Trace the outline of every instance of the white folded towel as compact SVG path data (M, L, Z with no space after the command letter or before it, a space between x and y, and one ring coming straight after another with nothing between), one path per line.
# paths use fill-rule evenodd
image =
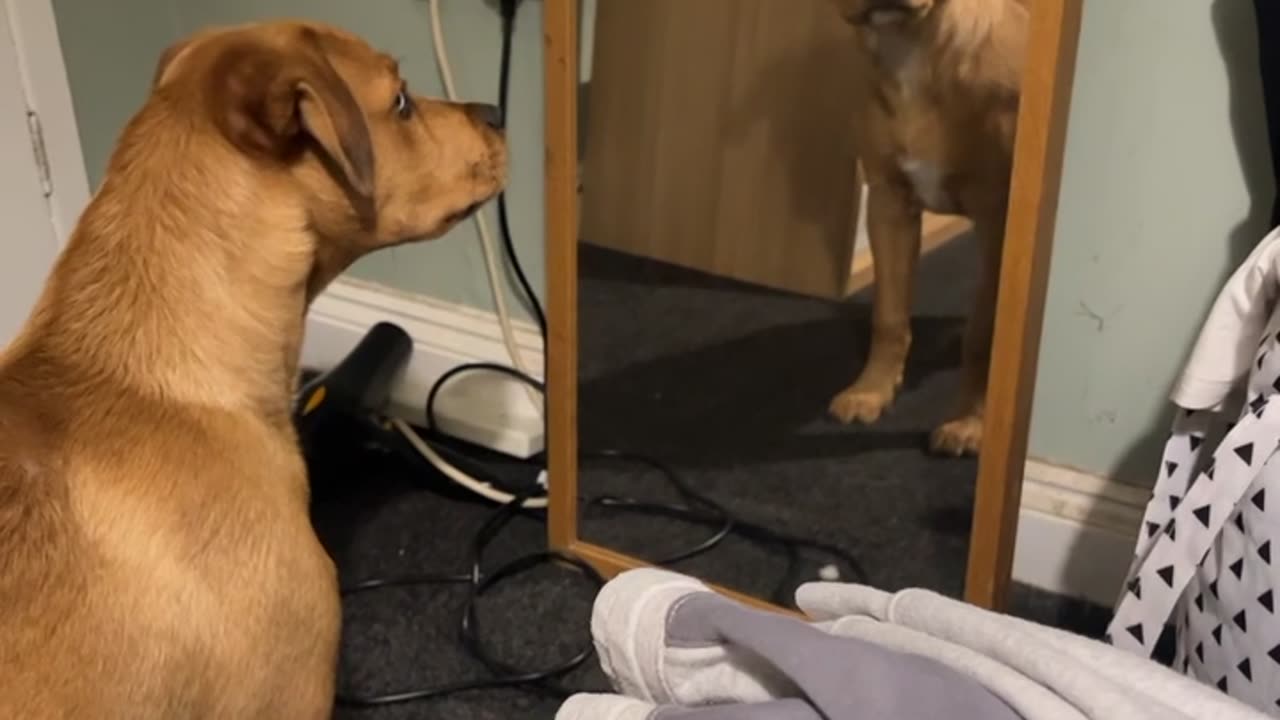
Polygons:
M892 594L864 586L830 583L810 583L797 590L797 605L813 618L828 621L860 616L920 631L931 638L966 647L1038 683L1081 710L1091 720L1160 720L1164 718L1193 718L1197 720L1260 720L1264 715L1209 686L1187 678L1162 665L1087 638L1006 615L1001 615L922 589L911 589ZM1029 720L1039 716L1022 712Z

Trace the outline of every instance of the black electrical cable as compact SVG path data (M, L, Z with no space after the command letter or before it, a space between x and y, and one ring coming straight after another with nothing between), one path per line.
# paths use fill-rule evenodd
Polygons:
M718 531L702 543L691 549L653 562L658 565L668 565L708 552L732 533L764 545L782 547L789 555L788 570L776 585L772 598L776 604L787 605L792 601L785 594L794 579L799 559L798 549L804 548L822 553L842 562L850 572L850 580L867 583L869 576L859 561L850 553L834 545L777 531L736 517L717 502L698 492L666 464L642 455L609 451L588 454L598 458L646 465L663 475L689 505L651 503L611 496L601 496L590 501L589 505L625 512L672 517L689 522L711 526L720 526Z
M634 499L606 495L588 499L586 506L607 510L665 517L716 528L706 539L690 548L650 561L655 565L668 566L709 552L731 535L735 534L762 545L780 547L788 553L787 570L776 586L771 598L779 605L791 603L786 593L795 579L799 561L799 549L803 548L826 555L841 562L849 572L848 578L853 581L870 582L869 576L859 561L850 553L834 545L783 533L736 517L720 504L696 490L666 463L644 455L613 450L582 452L582 458L628 463L646 466L660 474L681 498L684 504L647 502ZM517 379L545 394L544 384L526 374L507 366L491 363L474 363L453 368L439 379L428 394L426 415L430 424L434 428L434 403L440 388L451 378L465 372L481 370L500 373Z
M505 189L497 196L497 206L501 238L508 257L512 260L511 267L526 297L544 340L547 336L547 323L545 313L521 264L516 259L518 255L514 247L513 236L510 230ZM509 109L509 92L511 68L511 58L518 4L519 0L501 0L502 34L498 97L499 112L505 128Z
M467 691L519 687L532 687L566 699L572 692L554 682L583 664L595 653L590 645L570 658L543 669L531 670L520 669L496 659L483 645L477 608L479 600L500 582L546 564L567 565L584 575L598 590L606 581L593 566L573 556L555 551L544 551L526 555L486 573L483 564L485 549L521 510L524 503L538 495L541 490L529 489L516 495L486 520L472 541L470 573L464 574L424 574L390 578L374 578L343 587L344 596L390 587L417 585L463 584L468 586L468 596L463 608L460 632L463 646L492 673L492 677L450 683L428 688L375 695L339 693L336 699L340 705L366 708L434 699Z
M672 517L683 520L705 524L719 524L720 528L701 543L683 551L654 560L654 564L662 566L671 565L700 555L713 549L732 533L737 523L726 511L713 501L698 493L690 486L669 466L653 458L614 450L584 453L584 457L634 463L648 466L662 475L673 488L688 502L687 506L660 503L647 503L632 499L609 496L599 496L588 501L588 507L598 507Z
M439 392L448 381L461 374L476 371L488 371L510 376L545 394L545 386L542 382L515 368L496 363L482 362L459 364L440 376L433 384L429 390L425 407L426 420L429 428L436 429L435 405Z

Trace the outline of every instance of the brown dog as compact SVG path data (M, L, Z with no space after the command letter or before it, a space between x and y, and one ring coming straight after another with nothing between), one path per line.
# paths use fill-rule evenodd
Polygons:
M1026 0L833 0L847 21L855 27L860 61L855 84L863 94L856 123L857 148L869 188L868 223L875 277L872 339L868 361L853 385L834 397L829 411L842 422L874 422L891 403L901 383L911 338L909 321L915 269L920 252L922 210L971 218L982 247L982 274L966 332L964 356L964 384L957 413L933 432L930 445L935 451L958 455L980 450L985 396L1028 16Z
M439 235L502 188L507 154L494 107L435 102L408 94L395 62L346 32L320 25L281 22L203 31L164 52L147 103L125 128L100 190L86 209L25 329L0 358L0 718L321 720L332 713L340 616L335 570L309 523L307 478L291 423L291 400L307 303L356 258L379 247Z

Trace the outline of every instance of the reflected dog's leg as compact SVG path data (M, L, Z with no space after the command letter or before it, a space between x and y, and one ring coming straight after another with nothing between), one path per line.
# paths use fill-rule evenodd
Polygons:
M935 453L958 456L979 453L983 435L984 409L989 370L1004 232L1005 203L996 203L988 210L974 214L974 230L979 242L982 255L979 283L966 328L963 353L963 380L955 414L931 433L930 446Z
M872 332L869 354L865 366L854 383L833 398L829 410L832 416L844 423L858 422L869 423L876 421L892 402L903 379L904 368L911 341L910 316L916 266L920 254L922 209L905 183L880 181L871 183L868 201L868 229L873 260L874 286Z

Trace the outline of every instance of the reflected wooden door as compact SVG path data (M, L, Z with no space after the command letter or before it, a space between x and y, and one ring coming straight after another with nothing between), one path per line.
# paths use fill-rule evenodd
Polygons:
M585 122L581 241L746 282L822 297L842 297L850 291L860 190L850 130L854 107L848 77L852 49L847 28L824 0L599 0Z

